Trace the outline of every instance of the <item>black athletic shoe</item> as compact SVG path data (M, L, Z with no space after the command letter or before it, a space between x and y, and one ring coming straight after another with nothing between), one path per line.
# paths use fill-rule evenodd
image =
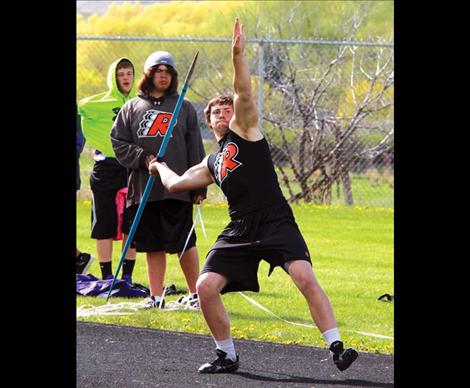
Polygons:
M340 341L334 341L331 345L329 349L333 354L333 360L335 364L340 371L344 371L357 359L358 355L357 351L351 348L344 350L343 343Z
M198 371L200 373L222 373L233 372L237 370L239 366L239 358L238 353L236 361L232 361L230 358L226 358L227 353L219 349L216 349L216 353L218 357L216 360L210 363L207 363L201 366Z
M84 274L89 268L95 257L87 253L81 252L76 258L76 274Z

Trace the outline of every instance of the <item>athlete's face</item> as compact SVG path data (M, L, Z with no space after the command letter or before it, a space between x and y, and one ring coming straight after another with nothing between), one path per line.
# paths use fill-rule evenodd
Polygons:
M230 121L234 114L232 105L215 105L211 107L210 123L212 128L216 134L223 136L228 130Z
M172 80L172 76L170 72L170 71L166 65L159 65L155 73L153 78L154 90L159 93L164 93L170 86Z
M126 67L128 68L121 68L117 70L116 75L117 82L120 92L126 96L128 95L132 87L134 79L133 69L130 67Z

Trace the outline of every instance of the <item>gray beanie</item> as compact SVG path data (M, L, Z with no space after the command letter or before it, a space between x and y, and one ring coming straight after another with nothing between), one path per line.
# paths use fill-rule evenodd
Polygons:
M171 66L172 67L176 70L175 68L174 61L170 53L169 53L165 51L157 51L148 56L148 57L145 62L144 67L144 72L145 72L153 66L162 64Z

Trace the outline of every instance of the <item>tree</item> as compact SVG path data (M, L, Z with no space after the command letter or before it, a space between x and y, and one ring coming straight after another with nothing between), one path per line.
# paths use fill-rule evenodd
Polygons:
M354 204L351 181L349 172L358 159L369 153L386 150L385 145L393 133L393 129L376 126L377 122L384 122L383 117L392 113L394 72L393 67L393 49L382 47L364 50L356 46L338 46L334 50L308 46L270 45L267 51L266 80L270 87L266 99L267 103L264 119L272 125L264 131L272 146L273 158L290 195L290 201L295 202L301 200L330 205L334 182L342 187L346 205ZM369 144L362 142L358 136L358 131L376 129L384 135L378 143ZM354 40L357 29L366 17L366 12L361 18L349 21L349 40ZM300 188L294 189L293 182L297 183ZM290 167L291 175L286 171L286 167Z

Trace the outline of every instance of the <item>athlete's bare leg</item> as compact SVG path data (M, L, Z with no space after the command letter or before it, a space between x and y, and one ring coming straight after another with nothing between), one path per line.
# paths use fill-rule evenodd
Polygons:
M315 323L322 333L337 326L332 307L327 296L323 290L315 277L310 263L304 260L295 260L289 262L287 268L290 275L298 288L306 298L310 311L312 317Z
M230 320L222 302L220 292L227 283L227 278L217 273L209 272L201 275L197 282L197 290L199 298L200 307L205 319L214 339L218 341L230 338Z

